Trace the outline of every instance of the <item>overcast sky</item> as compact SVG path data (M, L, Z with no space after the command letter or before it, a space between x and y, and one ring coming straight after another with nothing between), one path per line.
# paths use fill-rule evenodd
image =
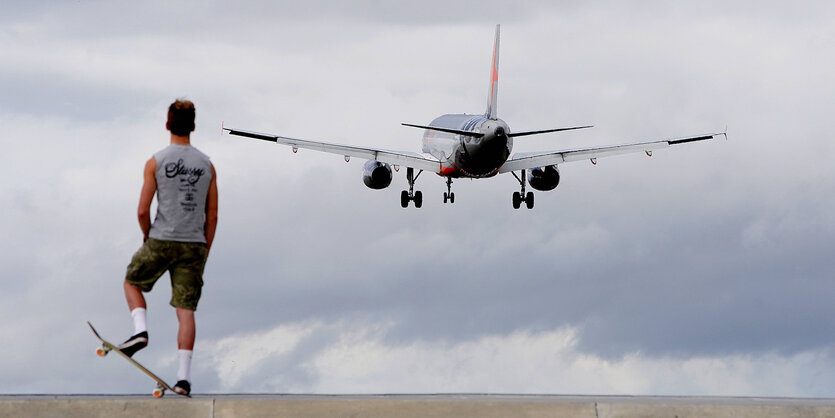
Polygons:
M0 186L0 393L146 393L154 384L122 360L96 358L87 319L107 338L119 343L133 332L122 289L125 267L142 241L135 214L145 160L169 141L164 127L166 106L176 97L188 97L198 106L193 144L211 156L219 174L220 220L197 315L198 335L193 370L194 392L345 393L498 392L509 393L800 396L831 397L835 391L835 176L832 116L835 112L835 8L828 2L633 2L377 2L137 2L4 2L0 9L0 142L4 154ZM421 131L399 123L425 124L442 113L481 113L485 107L495 24L502 23L498 113L515 131L593 124L593 129L516 139L514 151L550 150L727 131L730 138L638 154L561 165L562 184L552 192L537 192L534 210L512 210L511 194L519 188L513 176L454 181L455 205L443 204L444 179L425 172L415 186L424 193L424 208L401 209L398 195L407 185L402 170L388 189L371 191L362 184L362 161L302 150L296 156L283 146L221 134L221 124L289 136L419 152ZM169 304L170 286L164 278L148 297L151 345L135 358L170 381L176 374L176 318Z

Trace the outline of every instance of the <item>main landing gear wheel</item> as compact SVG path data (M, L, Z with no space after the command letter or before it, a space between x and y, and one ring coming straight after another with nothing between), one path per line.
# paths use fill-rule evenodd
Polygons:
M526 170L521 170L521 178L517 176L515 172L511 172L514 176L519 181L521 188L521 192L514 192L512 196L513 209L518 209L521 207L521 203L525 202L527 208L531 210L534 206L534 196L532 192L526 192Z
M447 177L447 182L446 180L447 188L447 192L444 193L444 203L454 203L454 194L451 190L452 179L451 177Z
M403 190L401 193L401 207L406 208L411 200L414 202L416 208L421 208L423 199L422 198L422 191L414 191L414 184L416 180L422 172L422 170L418 172L418 174L414 176L414 169L408 166L407 171L407 180L409 184L409 190Z

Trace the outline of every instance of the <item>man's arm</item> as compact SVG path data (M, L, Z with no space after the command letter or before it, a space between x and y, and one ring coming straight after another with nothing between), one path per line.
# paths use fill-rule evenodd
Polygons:
M157 188L155 177L156 167L156 160L152 156L146 163L144 170L144 181L140 196L138 208L138 216L139 224L143 234L143 239L147 241L151 226L150 209L152 200Z
M206 216L205 233L207 245L207 249L211 249L215 234L218 218L218 192L216 180L217 176L216 171L213 165L211 165L212 177L207 195L206 210Z

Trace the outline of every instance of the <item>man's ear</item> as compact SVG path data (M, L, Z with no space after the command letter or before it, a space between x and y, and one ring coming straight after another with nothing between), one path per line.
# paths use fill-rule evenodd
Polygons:
M166 130L169 130L170 132L169 124L168 120L167 122L166 120L165 126Z

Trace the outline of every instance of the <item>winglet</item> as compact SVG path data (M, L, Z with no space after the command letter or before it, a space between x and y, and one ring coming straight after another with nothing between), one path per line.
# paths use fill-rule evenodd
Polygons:
M497 103L498 81L499 50L500 30L500 26L498 23L496 27L492 61L491 67L490 84L487 109L485 115L489 119L497 119Z

